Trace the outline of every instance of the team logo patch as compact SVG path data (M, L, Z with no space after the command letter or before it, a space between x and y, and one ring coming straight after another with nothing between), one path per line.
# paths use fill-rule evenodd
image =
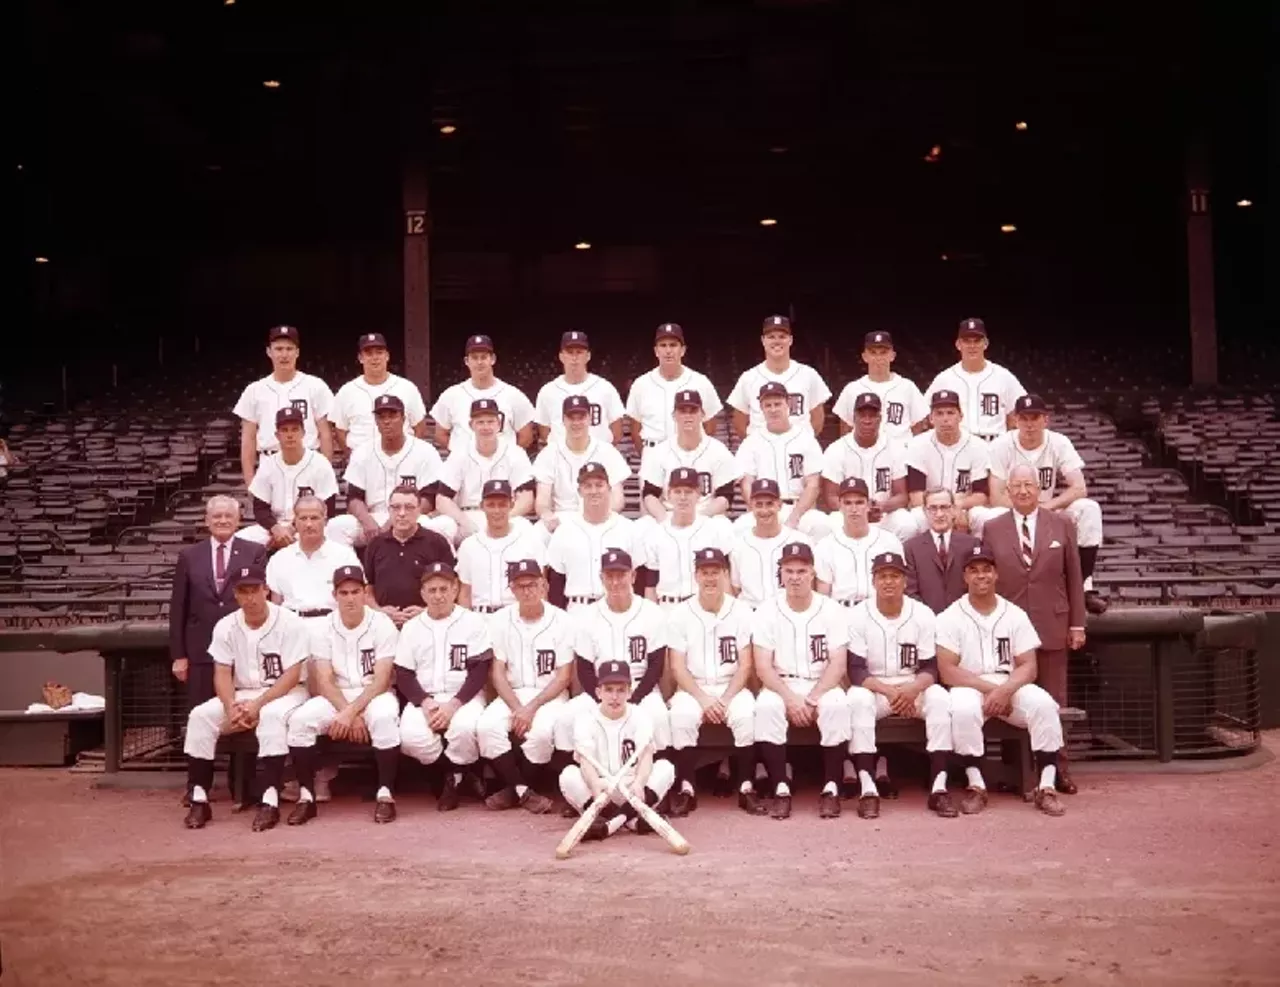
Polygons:
M360 668L362 676L373 675L375 664L375 650L371 648L369 649L360 649Z
M272 682L282 676L284 670L281 655L277 653L261 653L261 660L262 676L267 682Z
M719 656L719 663L723 665L737 664L739 657L738 644L736 638L730 637L723 637L718 640Z
M461 671L466 669L468 654L468 646L464 644L460 645L454 645L450 646L449 665L449 671Z
M788 397L789 413L790 417L802 417L805 413L805 396L798 394L789 393Z
M712 478L710 473L702 472L697 473L699 491L701 496L709 496L712 492Z
M829 659L829 654L827 640L825 634L810 635L809 640L809 645L810 661L814 663L821 662L827 662Z
M790 479L802 479L804 475L804 456L800 454L788 454L788 474Z
M905 411L904 406L898 402L889 402L885 418L890 424L899 425L903 422Z
M297 498L308 497L315 496L314 488L310 486L299 486L297 489Z
M599 404L589 403L590 420L591 426L599 426L602 422L602 409Z
M308 409L309 405L307 399L291 399L290 403L292 408L300 412L300 413L305 419L308 415Z
M999 637L996 641L997 671L1008 671L1012 669L1013 659L1011 640L1007 637Z
M630 636L628 639L628 652L629 660L632 665L642 665L647 663L647 639L643 636Z
M909 643L899 643L899 665L901 670L914 672L918 665L918 652L917 645Z
M891 469L886 467L878 467L875 469L874 486L875 492L880 493L884 493L889 491L891 482Z
M636 747L634 740L630 738L625 738L621 740L620 751L621 760L619 766L628 762L635 751Z
M415 490L417 489L417 479L415 475L403 475L399 477L399 485Z
M983 393L980 395L981 413L984 416L998 416L1000 413L1000 402L998 394Z
M965 469L961 469L956 471L955 489L955 493L968 493L971 483L971 470Z
M1038 469L1040 489L1046 491L1051 491L1054 486L1056 475L1056 469L1052 467L1042 467Z
M549 675L554 672L556 665L556 652L552 649L538 649L535 654L535 659L536 675L541 676Z

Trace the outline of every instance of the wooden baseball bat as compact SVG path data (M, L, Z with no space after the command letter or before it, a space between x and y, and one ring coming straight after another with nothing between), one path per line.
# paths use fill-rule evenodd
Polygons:
M605 781L605 790L589 804L564 837L556 849L555 854L556 858L561 860L566 859L598 816L619 786L622 778L634 765L642 752L637 748L619 771L613 777L601 770L594 759L590 759L593 766Z
M628 787L623 787L622 791L628 802L653 830L666 840L674 852L680 855L687 855L690 849L690 844L671 824ZM597 762L588 755L583 754L587 761L599 772L600 768Z

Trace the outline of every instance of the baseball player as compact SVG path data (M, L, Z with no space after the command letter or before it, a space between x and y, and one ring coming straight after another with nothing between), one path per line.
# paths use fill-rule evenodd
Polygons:
M823 752L825 783L820 798L820 818L832 818L840 814L839 784L851 730L846 693L838 686L845 673L849 611L814 590L814 554L810 545L792 541L783 548L781 571L786 594L767 601L754 613L752 624L753 664L762 687L756 699L755 734L759 756L764 763L773 797L771 816L783 820L791 815L791 792L786 779L788 726L817 727Z
M463 770L479 760L477 729L485 706L484 688L488 680L493 654L487 618L457 605L458 578L450 565L436 561L423 570L422 589L425 610L402 626L395 657L396 688L406 703L400 717L401 751L424 765L434 764L443 752L449 764L437 809L443 812L458 808Z
M526 449L532 444L534 408L525 394L517 388L497 378L493 372L497 359L492 339L486 335L473 335L466 342L463 362L469 373L469 380L452 385L445 389L431 409L430 415L436 423L435 436L438 445L451 451L457 447L466 448L470 421L470 410L474 402L483 399L493 401L499 409L499 434Z
M299 798L287 821L289 825L302 825L316 816L317 737L323 734L335 740L373 744L378 782L374 814L375 823L391 823L396 817L394 790L400 752L399 705L391 686L399 634L389 617L365 605L365 576L359 565L345 565L335 570L331 578L338 611L310 623L311 682L315 693L289 720L288 743L299 785Z
M1098 502L1089 498L1083 471L1084 462L1067 436L1048 428L1049 408L1042 397L1026 393L1014 403L1015 430L998 437L989 446L991 477L991 504L1006 509L1012 506L1007 489L1010 472L1017 466L1024 465L1035 471L1040 487L1040 505L1046 509L1063 512L1075 522L1081 569L1086 595L1086 605L1090 612L1099 613L1106 611L1107 604L1093 589L1092 576L1102 539L1102 512Z
M873 394L880 399L884 414L881 430L887 439L901 447L913 435L928 429L928 404L914 382L892 371L891 367L896 355L890 332L879 330L865 334L862 358L868 369L867 375L845 385L833 407L833 412L840 420L840 430L842 435L854 430L857 423L858 399L863 394Z
M951 707L948 691L940 685L934 646L935 616L923 603L905 598L906 564L900 553L889 551L873 557L874 596L856 605L850 613L847 673L851 685L846 694L850 711L852 740L850 744L860 785L857 814L862 818L878 818L881 797L898 797L883 768L877 771L876 721L894 714L924 719L932 785L927 807L941 817L954 818L958 813L946 789L948 763L952 746Z
M207 795L212 787L217 742L221 733L254 730L258 742L257 773L263 787L252 827L255 832L272 829L279 821L279 795L288 748L287 725L290 717L307 699L307 688L299 685L301 671L310 649L307 626L300 617L268 601L264 566L252 564L235 569L229 576L239 609L215 623L209 653L215 662L215 697L190 710L183 752L188 757L188 786L191 802L184 822L188 829L201 829L213 818Z
M564 374L541 387L536 399L534 419L540 440L545 444L550 439L563 444L565 434L564 425L558 412L564 407L566 398L573 396L585 397L591 437L616 446L622 439L622 420L625 410L616 388L607 380L587 371L591 356L587 334L578 330L562 333L559 355Z
M778 484L770 479L758 479L752 485L748 502L754 524L750 529L735 531L735 542L730 554L730 578L734 593L753 609L757 609L782 591L781 565L783 548L791 542L811 543L805 534L783 526L780 519L781 502Z
M972 815L982 811L987 805L987 791L978 765L985 750L983 723L993 715L1029 731L1031 747L1040 776L1034 799L1037 809L1051 816L1061 816L1065 810L1055 794L1056 769L1063 738L1058 705L1042 688L1034 684L1037 672L1036 650L1041 644L1026 612L995 593L996 571L993 553L980 543L971 548L963 569L968 593L937 617L935 633L938 665L943 683L950 688L952 735L956 755L965 761L968 790L961 800L960 811Z
M773 382L781 385L788 402L788 410L792 424L809 430L815 435L820 434L825 418L825 403L831 396L830 390L817 371L807 365L791 359L792 331L790 320L782 315L772 315L762 325L762 341L765 357L763 362L741 374L726 402L733 410L732 420L735 433L741 437L765 430L765 418L759 399L763 385Z
M702 394L693 388L676 391L674 399L674 430L670 430L666 439L647 449L640 468L642 495L642 520L664 521L671 507L663 497L670 475L677 468L693 469L698 475L700 497L697 510L700 515L718 516L726 513L734 495L734 484L741 478L735 457L722 442L704 431L706 420Z
M608 441L597 438L590 426L591 411L588 398L583 395L571 395L562 402L563 435L560 439L549 443L540 451L532 464L536 485L535 510L544 533L549 537L559 523L561 512L577 511L582 504L578 486L579 476L583 466L590 461L604 466L611 490L612 510L621 511L624 505L624 482L632 473L624 457Z
M573 630L566 612L546 602L547 585L539 562L532 557L512 562L509 571L510 593L517 601L496 613L490 622L495 661L491 680L498 697L486 707L479 721L478 736L481 756L488 759L504 787L485 800L489 809L502 810L519 805L537 815L552 809L552 800L534 790L526 781L511 741L513 733L521 742L521 750L528 763L537 769L549 765L555 750L554 735L556 721L567 700L573 669Z
M374 408L377 398L389 394L399 397L405 409L405 432L424 439L426 433L426 410L421 393L416 384L389 371L389 352L385 338L382 333L369 333L361 336L358 342L358 360L364 372L342 385L334 398L332 419L341 447L351 450L376 440L378 435L374 419Z
M696 514L701 493L698 473L693 469L681 467L672 472L668 485L668 494L674 508L666 520L649 528L643 539L643 566L649 575L644 595L665 607L674 606L691 598L697 592L694 559L702 549L714 548L727 557L733 546L732 525L723 517L707 517Z
M858 394L853 401L853 430L831 443L823 453L822 503L830 510L839 510L839 485L848 477L861 478L872 493L869 518L902 538L915 534L915 523L907 510L908 496L906 481L905 444L890 439L882 428L882 399L873 392ZM839 524L838 519L832 517L833 524Z
M870 499L866 483L859 477L847 477L840 486L839 497L841 527L814 547L817 591L830 596L843 606L850 607L869 597L872 591L872 558L886 552L902 554L902 543L889 531L869 524Z
M706 376L683 365L686 348L683 328L675 323L662 323L655 332L654 350L658 365L635 380L631 385L625 407L632 444L641 455L641 473L650 454L673 433L671 411L676 394L685 391L697 394L706 417L702 425L708 435L714 434L714 419L723 408L714 386Z
M577 676L583 692L567 703L558 716L555 733L556 747L563 751L572 750L574 724L596 693L597 670L601 661L616 660L628 661L635 686L630 700L646 713L652 725L657 753L671 747L670 721L667 708L658 687L665 667L668 638L668 619L658 605L633 593L634 568L631 556L626 551L610 550L604 553L599 563L605 591L604 598L573 614L576 629L575 650Z
M610 800L612 805L605 808L583 835L583 840L603 840L628 824L638 833L649 833L651 829L626 801L623 787L641 796L646 804L656 807L668 793L674 780L674 771L669 761L655 759L654 729L645 713L632 703L631 672L626 661L608 660L601 664L594 697L573 724L573 749L577 763L565 767L559 776L560 789L567 803L580 814L592 800L603 794L606 785L588 757L612 775L618 772L629 762L636 749L642 751L633 768L626 773Z
M982 525L993 512L987 505L989 496L989 446L964 428L959 396L954 391L940 390L931 394L931 430L916 436L908 444L905 456L910 513L917 533L927 530L929 525L923 510L925 490L936 488L951 490L955 496L956 526L980 535Z
M1014 404L1026 391L1015 376L1003 366L987 360L985 354L989 343L983 319L970 318L960 321L956 345L961 357L959 362L937 374L926 393L929 398L942 389L959 395L960 407L972 433L988 441L1002 434L1009 428Z
M778 484L784 505L782 517L786 527L802 531L815 541L825 536L830 528L827 516L816 508L819 496L823 454L813 432L805 426L798 426L788 415L788 396L783 384L771 381L761 386L758 403L763 410L765 428L751 432L741 443L737 452L737 465L742 474L740 482L744 499L748 499L752 484L759 478L772 479ZM745 514L736 524L743 529L751 524Z
M418 492L422 508L419 523L455 543L457 525L451 517L429 516L434 509L436 487L443 468L440 457L430 443L404 433L404 405L396 395L383 395L375 400L375 418L380 441L366 444L353 451L344 474L347 487L347 514L332 518L327 527L327 537L346 545L362 545L390 527L389 497L396 488L409 486Z
M565 515L548 542L546 553L551 602L572 612L578 607L595 603L605 591L597 561L609 550L626 553L638 552L640 545L631 520L613 511L610 502L610 487L606 468L598 462L587 462L579 471L579 489L582 500L582 512Z
M276 413L283 407L292 407L301 412L305 427L304 443L309 450L318 448L326 459L333 459L333 442L328 419L334 396L323 379L296 370L299 351L299 332L294 326L280 325L269 330L266 353L273 365L272 374L247 385L232 412L242 420L240 459L245 486L252 484L259 456L274 453L278 447L275 432Z
M532 527L526 519L510 517L514 491L507 480L497 479L485 482L481 502L485 524L479 531L462 541L457 550L457 571L460 581L459 605L483 613L493 613L516 602L508 582L509 567L518 560L531 557L543 564L543 544L532 532Z
M483 398L473 402L471 409L471 440L456 442L443 466L437 488L436 505L441 515L451 518L457 526L460 540L483 528L485 516L479 507L483 489L490 480L501 480L508 484L514 496L510 512L520 517L532 513L535 482L531 464L525 451L513 440L500 435L500 411L493 399Z
M740 782L738 806L752 816L767 812L757 796L752 782L755 760L754 720L756 699L748 687L752 669L750 654L752 610L742 601L724 592L729 559L721 549L710 547L699 550L695 560L698 595L668 611L670 632L668 656L677 690L670 700L671 735L679 785L671 803L671 816L681 818L697 807L695 779L699 730L702 724L726 724L732 732Z
M276 413L277 453L265 457L248 488L252 501L255 523L238 532L238 537L276 549L293 543L297 536L293 523L296 502L300 497L317 496L324 504L327 514L334 514L338 489L336 476L329 460L304 446L304 420L301 410L286 406Z

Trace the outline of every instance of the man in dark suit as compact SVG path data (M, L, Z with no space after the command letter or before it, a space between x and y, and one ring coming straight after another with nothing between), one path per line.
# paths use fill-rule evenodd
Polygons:
M955 504L953 492L942 487L926 491L923 507L930 529L909 538L904 544L904 556L908 569L907 595L923 603L938 615L967 592L964 580L964 560L978 540L970 534L954 530Z
M1086 607L1075 525L1059 513L1039 506L1040 485L1036 470L1026 465L1015 466L1008 475L1007 492L1014 509L985 523L982 539L994 555L997 569L997 593L1026 611L1042 643L1037 652L1037 683L1061 706L1067 706L1067 667L1069 651L1083 647L1085 640ZM1064 757L1060 759L1056 782L1057 791L1072 795L1078 790L1068 772Z
M249 565L266 565L266 547L235 538L241 517L239 502L230 496L216 495L207 502L205 521L211 537L182 549L176 565L169 613L172 674L186 685L188 710L214 697L214 664L208 652L214 626L218 620L238 609L227 573Z

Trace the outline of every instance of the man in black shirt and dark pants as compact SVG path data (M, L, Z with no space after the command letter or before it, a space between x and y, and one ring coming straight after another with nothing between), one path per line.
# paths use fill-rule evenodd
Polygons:
M365 551L365 570L368 580L368 604L387 614L399 628L423 611L421 585L423 575L433 563L444 563L452 567L455 560L452 548L442 535L420 526L419 521L421 510L418 493L413 487L404 486L394 489L389 499L391 529L372 539Z

